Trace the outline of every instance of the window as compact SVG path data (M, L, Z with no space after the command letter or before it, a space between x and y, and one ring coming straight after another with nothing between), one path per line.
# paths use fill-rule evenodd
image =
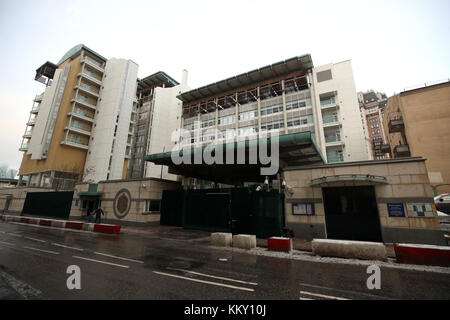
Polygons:
M257 112L256 110L252 110L252 111L243 112L239 114L239 120L247 120L252 119L257 117Z
M228 116L224 116L219 118L218 121L219 125L222 125L231 124L235 122L236 116L234 115L230 115Z
M161 204L161 200L146 200L145 207L145 212L150 212L154 213L158 212L158 213L160 212Z
M330 68L329 70L325 70L321 72L317 72L317 80L319 83L322 82L330 80L332 80L332 73Z
M292 214L295 215L308 215L312 216L316 214L315 213L314 203L293 203L292 206Z
M276 104L278 105L274 105L261 108L261 116L272 114L280 112L284 111L283 110L283 105L281 104Z

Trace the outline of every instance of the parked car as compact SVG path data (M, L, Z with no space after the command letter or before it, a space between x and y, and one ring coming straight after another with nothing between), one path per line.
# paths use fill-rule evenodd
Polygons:
M442 194L435 197L434 200L437 210L445 214L449 215L450 213L450 194L446 193L448 194Z

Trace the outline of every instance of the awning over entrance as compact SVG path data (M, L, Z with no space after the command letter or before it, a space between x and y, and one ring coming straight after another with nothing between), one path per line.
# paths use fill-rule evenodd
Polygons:
M388 184L389 182L386 177L379 176L365 175L337 175L333 176L322 177L317 179L312 180L310 184L312 186L326 186L332 183L341 182L369 182L372 184Z
M264 182L265 176L261 174L261 168L268 168L271 164L265 165L261 164L259 157L257 163L249 161L249 156L251 151L265 147L269 152L269 158L271 158L270 152L272 144L271 138L267 139L267 146L261 145L261 140L255 138L251 140L247 140L240 142L234 142L202 147L185 149L179 151L179 156L190 159L189 163L184 163L177 165L172 161L172 152L161 153L146 156L144 160L152 162L158 165L164 165L169 167L169 173L211 181L229 184L238 184L242 182ZM279 136L279 167L281 169L287 166L298 166L318 164L323 164L325 161L317 146L313 136L310 131L300 133L288 134ZM209 153L215 156L215 150L219 147L223 150L222 161L223 164L207 164L202 156L201 162L194 163L194 155ZM241 164L237 164L236 155L245 152L245 163ZM230 164L227 157L231 152L233 156L233 164Z
M98 184L90 184L87 192L80 192L79 191L78 196L91 197L101 197L103 194L103 192L97 192Z

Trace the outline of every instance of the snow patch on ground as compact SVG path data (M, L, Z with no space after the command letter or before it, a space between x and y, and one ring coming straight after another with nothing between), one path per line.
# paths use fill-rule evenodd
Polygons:
M248 250L230 247L222 247L208 246L211 248L240 253L245 253L260 256L264 256L276 258L297 260L302 261L341 264L365 266L377 265L381 267L398 269L425 272L441 273L450 274L450 267L429 266L421 265L400 264L395 261L395 259L388 259L388 262L367 260L348 259L333 257L323 257L314 255L309 252L294 250L290 253L279 252L273 251L269 251L265 248L258 247L254 249Z

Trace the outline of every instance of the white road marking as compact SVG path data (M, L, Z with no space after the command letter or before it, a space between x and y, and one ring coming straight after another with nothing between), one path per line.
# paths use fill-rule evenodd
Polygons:
M69 246L56 243L52 243L52 245L64 248L71 249L79 251L84 251L84 249L73 247Z
M116 264L108 262L93 259L77 256L73 256L73 258L89 261L104 264L118 267L125 268L129 268L129 266Z
M8 242L0 241L1 244L7 244L5 245L16 246L13 244Z
M22 235L11 233L7 232L6 234L16 237L18 237L22 238Z
M250 282L239 280L228 278L217 276L210 275L202 273L195 272L187 270L174 268L169 267L166 269L172 270L179 271L192 274L201 276L206 277L222 280L233 282L234 282L256 286L258 285L258 283Z
M299 300L311 301L316 299L314 299L301 297L300 296Z
M316 297L324 298L334 300L352 300L350 299L339 297L327 295L315 293L304 291L300 291L300 294L303 294Z
M254 289L242 287L239 287L225 284L207 281L191 278L161 272L153 271L153 273L160 275L177 278L195 282L197 282L212 285L224 287L238 290L254 292Z
M338 292L345 294L348 294L358 296L363 296L380 299L393 299L391 298L385 297L361 292L353 291L348 290L338 289L327 287L315 285L308 284L304 283L300 283L300 286L313 288Z
M22 248L27 249L41 252L57 255L61 253L53 251L39 249L37 248L29 247L25 247L25 246Z
M27 239L43 243L46 243L46 241L34 238L24 236L26 237L23 238Z
M112 258L114 258L127 261L139 263L143 264L144 263L143 261L131 259L117 256L107 254L98 252L94 252L94 254L100 255Z

